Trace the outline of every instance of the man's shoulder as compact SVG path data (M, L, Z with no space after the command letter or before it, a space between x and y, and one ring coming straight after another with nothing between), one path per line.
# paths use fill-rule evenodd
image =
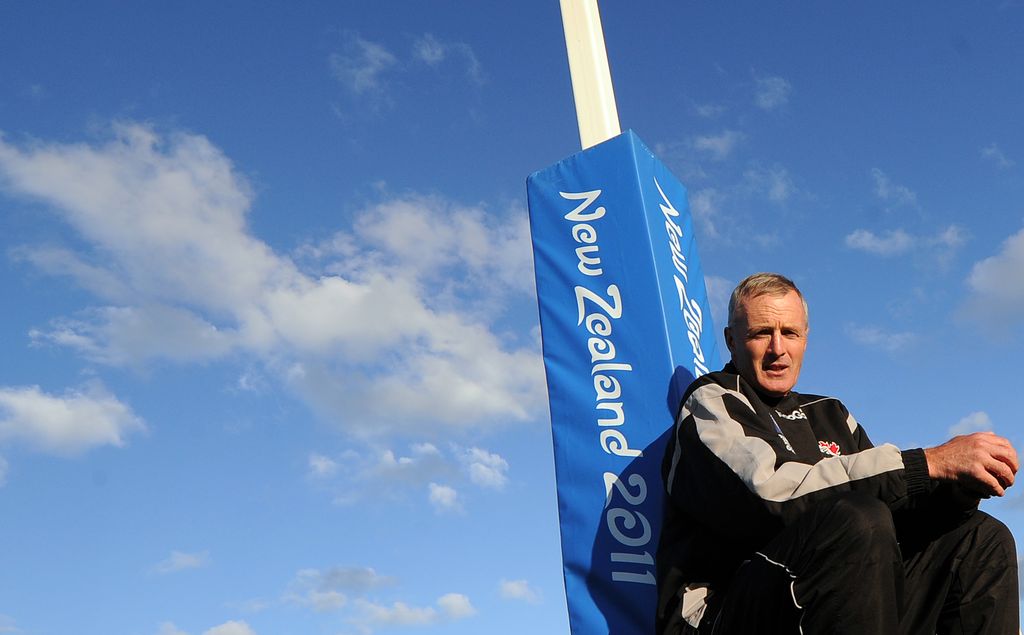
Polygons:
M727 390L737 392L742 392L742 388L743 382L738 373L729 363L722 370L710 372L695 379L689 386L684 394L683 401L687 399L695 392L704 386L713 385L719 386Z

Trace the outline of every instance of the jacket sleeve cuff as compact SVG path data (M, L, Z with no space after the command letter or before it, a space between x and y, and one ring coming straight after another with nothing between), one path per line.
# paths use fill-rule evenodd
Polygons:
M900 451L904 465L904 472L908 496L912 496L929 492L931 488L931 480L928 473L928 465L924 450L919 448Z

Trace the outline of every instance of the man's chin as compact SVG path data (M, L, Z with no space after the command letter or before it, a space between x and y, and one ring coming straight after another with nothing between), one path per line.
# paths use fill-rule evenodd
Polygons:
M761 392L772 397L782 397L789 393L792 389L795 383L784 379L771 379L758 381L758 387Z

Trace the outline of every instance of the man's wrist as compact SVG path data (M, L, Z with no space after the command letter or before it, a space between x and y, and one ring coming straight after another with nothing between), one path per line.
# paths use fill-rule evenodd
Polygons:
M907 486L907 492L910 496L929 492L931 487L931 478L925 450L920 448L915 448L901 451L904 468L905 479Z

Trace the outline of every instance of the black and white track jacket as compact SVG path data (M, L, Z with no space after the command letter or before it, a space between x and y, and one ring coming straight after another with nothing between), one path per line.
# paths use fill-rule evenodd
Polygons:
M687 388L662 467L667 492L665 517L658 554L659 622L666 619L665 611L681 611L699 619L707 590L727 582L738 566L816 502L840 492L855 490L875 496L895 510L905 505L910 498L931 490L923 449L901 450L890 444L874 447L863 430L841 402L836 398L794 393L774 400L757 393L729 363L723 370L700 377ZM687 586L694 592L682 597Z

